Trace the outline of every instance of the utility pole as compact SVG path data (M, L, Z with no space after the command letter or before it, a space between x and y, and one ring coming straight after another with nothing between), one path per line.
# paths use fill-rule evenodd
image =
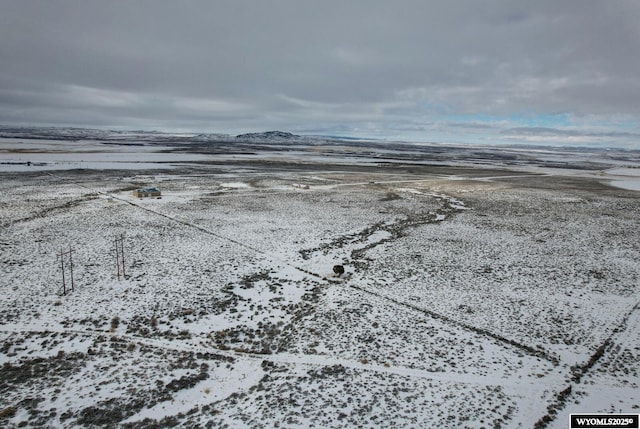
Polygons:
M63 295L66 295L66 283L65 279L64 262L64 251L63 253L62 249L58 255L59 258L61 263L62 280L63 290Z
M71 291L74 291L74 289L73 264L72 255L75 251L70 244L68 252L61 249L59 254L57 255L60 260L60 266L62 277L63 295L66 295L67 290L66 286L65 259L68 255L69 261L69 272Z
M115 245L117 272L117 277L119 281L120 279L120 265L119 248L118 243L119 245L118 238L116 238L115 241Z
M68 250L69 258L70 271L71 283L71 291L74 291L74 285L73 268L73 264L72 255L75 250L71 248L71 245L69 245L69 252Z
M117 275L119 281L120 279L120 274L122 271L122 277L126 279L125 259L124 250L124 234L119 235L121 236L115 238L114 243L115 241L115 250L117 270Z
M122 261L122 268L123 278L127 279L126 278L125 264L124 245L124 234L121 234L120 239L120 246L121 244L120 253Z

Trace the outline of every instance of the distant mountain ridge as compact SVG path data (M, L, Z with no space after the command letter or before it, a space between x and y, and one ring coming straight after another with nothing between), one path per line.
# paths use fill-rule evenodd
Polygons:
M304 136L282 131L274 131L245 133L234 136L229 134L212 133L171 132L138 130L132 131L69 127L17 126L11 126L0 124L0 138L17 138L35 140L50 140L48 139L71 141L95 140L105 143L140 142L153 144L184 143L202 144L220 142L258 144L279 144L286 143L315 144L327 142L327 138L319 136ZM330 140L340 140L334 138Z
M268 132L252 133L248 133L237 135L235 139L248 140L285 140L298 139L302 136L287 132L279 131L266 131Z

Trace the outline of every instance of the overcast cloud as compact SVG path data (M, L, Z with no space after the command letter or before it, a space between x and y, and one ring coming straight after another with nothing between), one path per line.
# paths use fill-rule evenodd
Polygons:
M64 125L233 133L279 129L301 133L451 142L544 142L612 145L640 148L640 1L476 1L427 2L423 0L369 1L240 0L52 1L0 0L0 123Z

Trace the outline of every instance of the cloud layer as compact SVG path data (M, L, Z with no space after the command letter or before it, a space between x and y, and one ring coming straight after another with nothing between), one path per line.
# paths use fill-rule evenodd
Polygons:
M615 143L632 146L639 131L640 113L640 3L633 1L600 2L579 0L526 2L490 1L429 2L406 0L392 1L310 2L293 0L216 2L152 0L119 2L88 1L24 2L6 0L0 3L0 123L30 123L237 132L280 128L295 131L439 141L488 141L523 135L530 141L532 133L506 132L526 128L555 128L557 138L588 134L608 135Z

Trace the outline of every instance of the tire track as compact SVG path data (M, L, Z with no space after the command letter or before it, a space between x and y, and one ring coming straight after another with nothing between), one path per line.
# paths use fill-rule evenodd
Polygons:
M627 327L628 322L633 313L640 308L640 300L623 318L613 331L609 337L607 337L586 362L580 365L574 365L571 369L572 376L568 385L562 390L557 393L554 400L547 408L547 414L541 417L534 426L534 429L543 429L553 422L559 411L565 407L573 391L574 386L579 385L583 377L589 374L590 370L599 362L612 347L615 337L623 334Z
M275 260L289 267L308 275L313 276L317 280L328 281L327 278L319 274L293 264L287 261L277 258L273 255L235 239L222 235L200 226L177 218L146 207L141 206L125 199L108 194L105 194L114 199L128 204L139 209L146 211L180 224L187 227L196 229L208 235L213 236L219 239L227 241L256 253L264 256L271 260Z
M71 334L94 338L109 336L153 348L170 351L189 353L199 353L225 358L251 360L257 362L266 362L296 366L300 365L312 367L330 367L341 366L350 369L417 378L441 382L471 385L508 387L518 389L530 389L534 387L539 387L541 383L539 379L528 381L519 381L488 375L473 375L460 373L432 371L402 366L392 366L364 363L360 361L322 355L304 355L284 353L268 354L262 354L221 349L201 342L199 345L192 342L167 341L162 339L148 338L126 333L73 329L25 329L0 327L0 332L12 334Z
M483 336L488 337L525 352L530 355L546 360L556 366L560 364L560 360L556 357L542 350L529 346L482 328L471 325L413 304L398 300L398 299L378 293L356 285L347 285L351 288L376 297L381 299L386 300L398 305L426 315L434 319L441 321L450 325L470 331Z

